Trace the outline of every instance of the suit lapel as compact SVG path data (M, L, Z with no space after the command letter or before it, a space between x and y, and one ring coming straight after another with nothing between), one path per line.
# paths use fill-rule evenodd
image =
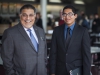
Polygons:
M65 29L65 25L64 24L61 28L61 36L59 36L63 38L61 39L62 41L62 45L64 49L62 50L66 51L65 48L65 31L64 33Z
M35 48L32 43L30 39L24 29L20 23L18 26L18 28L19 30L22 35L27 41L36 52Z

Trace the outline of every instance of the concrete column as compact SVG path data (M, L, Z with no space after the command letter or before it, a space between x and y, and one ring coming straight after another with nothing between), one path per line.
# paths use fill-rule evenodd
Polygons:
M40 6L41 10L40 8L41 12L40 10L43 23L43 27L46 34L47 30L47 7L46 9L47 5L47 0L40 0Z

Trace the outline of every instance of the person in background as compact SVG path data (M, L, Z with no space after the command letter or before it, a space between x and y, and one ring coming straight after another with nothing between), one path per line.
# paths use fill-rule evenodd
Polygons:
M94 15L94 19L92 25L92 32L95 33L100 33L100 19L98 13L95 13Z
M85 12L81 10L78 14L76 21L80 26L82 22L81 23L82 19L82 15L86 13ZM79 11L78 9L77 11Z
M60 19L58 20L59 24L59 26L65 23L64 22L62 15L62 10L60 10Z
M84 27L86 27L89 31L90 28L89 21L86 14L82 14L82 21L81 25Z
M6 75L47 75L46 64L47 58L47 54L46 43L45 34L43 30L43 29L40 28L34 25L36 16L36 11L35 7L30 4L27 4L23 5L20 9L20 22L16 25L10 28L5 30L2 38L2 43L1 56L3 61L3 65L5 70Z
M90 14L89 17L89 23L90 27L89 32L92 32L92 26L94 18L93 14Z
M63 19L65 23L62 25L54 28L54 32L53 32L51 45L50 56L49 63L50 61L50 75L90 75L91 67L91 60L90 43L90 39L89 34L87 28L81 26L76 23L77 13L77 11L75 7L71 5L68 5L63 8Z
M43 29L42 21L41 16L39 12L37 12L36 15L36 25L41 28Z
M20 17L19 19L19 13L17 11L15 18L15 22L19 22Z

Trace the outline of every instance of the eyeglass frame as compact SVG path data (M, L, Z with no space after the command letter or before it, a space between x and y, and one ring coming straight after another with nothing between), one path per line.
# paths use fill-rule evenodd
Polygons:
M66 16L70 17L76 14L72 12L68 12L70 13L63 13L62 16L64 17L68 17Z
M33 17L37 14L30 14L28 15L24 13L20 15L23 17Z

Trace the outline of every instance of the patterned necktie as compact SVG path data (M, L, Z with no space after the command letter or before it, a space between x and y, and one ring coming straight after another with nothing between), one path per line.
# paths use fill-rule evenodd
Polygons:
M26 30L29 31L31 41L34 46L36 51L38 50L38 44L34 36L31 31L31 29Z
M67 28L67 33L66 35L65 46L67 50L70 40L71 36L70 35L70 28Z

